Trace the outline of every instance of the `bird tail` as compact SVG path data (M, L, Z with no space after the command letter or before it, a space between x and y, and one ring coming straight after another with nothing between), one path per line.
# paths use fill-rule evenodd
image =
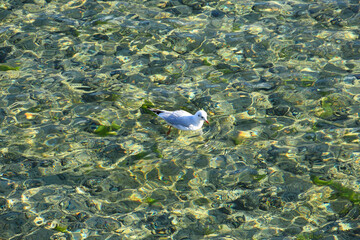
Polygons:
M157 109L149 108L147 109L153 112L158 115L159 114L163 112L164 111Z

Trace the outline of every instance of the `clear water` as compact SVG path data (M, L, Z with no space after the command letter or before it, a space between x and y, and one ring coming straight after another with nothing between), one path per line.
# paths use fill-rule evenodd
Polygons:
M44 0L12 1L0 2L0 238L5 239L338 239L359 239L359 126L360 76L359 1L231 1L179 0L146 1ZM210 123L199 132L172 131L168 137L166 123L146 110L148 106L170 110L183 109L193 113L200 109L207 111Z

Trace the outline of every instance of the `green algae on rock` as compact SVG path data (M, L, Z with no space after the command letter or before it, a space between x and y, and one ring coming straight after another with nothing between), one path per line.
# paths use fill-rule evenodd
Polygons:
M152 103L152 102L148 100L144 100L144 102L141 106L140 109L141 109L143 113L147 113L155 115L157 115L148 109L148 108L152 108L156 106Z
M13 67L6 65L0 65L0 71L11 71L12 70L17 71L21 68L19 67Z
M315 111L315 115L323 119L332 120L346 119L348 115L348 108L351 104L352 101L349 96L342 94L336 93L334 93L322 98L320 101L320 107L319 107L314 110Z
M53 229L59 232L66 233L68 233L67 228L67 226L61 225L56 225Z
M95 129L94 133L102 137L104 137L110 135L117 135L115 131L120 129L120 126L114 123L113 122L110 126L104 125L100 125Z
M353 204L359 205L360 203L360 193L353 190L347 187L346 187L339 183L332 180L326 181L327 180L322 180L317 176L312 175L311 178L312 182L316 185L321 186L328 186L336 192L332 194L331 193L330 199L337 199L339 198L346 199L350 200Z

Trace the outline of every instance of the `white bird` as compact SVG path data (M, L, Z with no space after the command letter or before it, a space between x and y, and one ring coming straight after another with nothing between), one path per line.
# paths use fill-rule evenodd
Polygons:
M181 130L198 130L202 127L204 122L205 122L209 123L207 119L207 114L204 110L200 110L198 111L193 115L183 110L169 111L149 108L149 110L153 112L166 121L170 126L167 135L169 135L171 130L171 126Z

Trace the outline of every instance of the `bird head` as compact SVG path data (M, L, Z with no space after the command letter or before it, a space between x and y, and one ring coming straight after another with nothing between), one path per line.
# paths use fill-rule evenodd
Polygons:
M209 124L208 120L207 119L207 114L204 110L201 110L197 111L195 115L200 121L204 121Z

